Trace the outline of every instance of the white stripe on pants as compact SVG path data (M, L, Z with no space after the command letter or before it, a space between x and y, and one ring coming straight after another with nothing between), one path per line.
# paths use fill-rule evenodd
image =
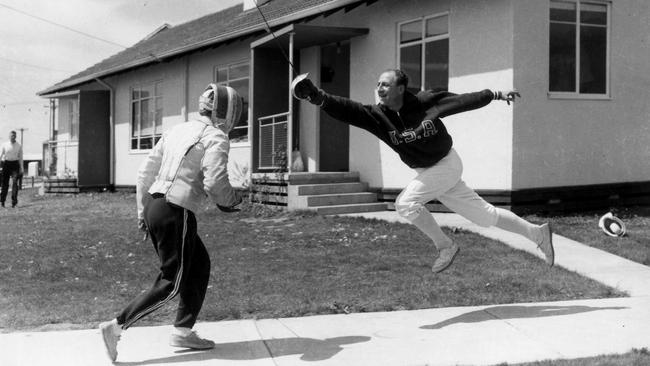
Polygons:
M395 202L395 206L398 213L410 221L432 239L438 248L447 246L452 242L441 230L431 214L424 205L431 200L437 199L451 210L479 225L486 227L497 224L498 215L495 207L483 199L463 182L461 178L463 169L462 162L455 150L451 149L447 156L433 166L426 168L416 168L417 175L398 196Z

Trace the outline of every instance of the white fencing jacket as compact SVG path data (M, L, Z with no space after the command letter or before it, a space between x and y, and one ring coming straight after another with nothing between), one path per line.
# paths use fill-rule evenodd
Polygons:
M177 125L165 133L142 163L138 171L136 189L138 219L143 219L144 206L151 197L147 192L151 194L160 193L165 195L167 202L175 204L196 213L207 195L219 206L232 207L239 203L240 199L230 184L227 169L229 150L229 139L227 133L219 128L214 126L208 117L200 116L199 119Z

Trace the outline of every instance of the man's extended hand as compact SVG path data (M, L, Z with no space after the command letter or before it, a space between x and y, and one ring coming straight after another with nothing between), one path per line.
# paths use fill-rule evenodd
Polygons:
M229 213L236 212L240 211L239 205L241 204L243 200L241 196L237 194L237 202L231 206L224 206L217 204L217 206L220 211Z
M512 91L503 92L505 91L500 91L496 92L497 94L497 100L502 100L506 101L509 106L510 102L514 102L516 98L521 98L521 96L519 92L515 90L510 90Z
M148 235L149 235L147 226L144 220L145 219L138 219L138 228L139 230L144 232L143 241L145 241L148 239Z
M241 211L240 210L237 206L230 206L232 207L217 205L218 209L223 212L229 213Z
M291 90L292 94L295 98L308 101L313 104L318 105L322 105L324 98L321 90L314 85L311 80L307 78L308 73L297 76L292 82L291 85Z

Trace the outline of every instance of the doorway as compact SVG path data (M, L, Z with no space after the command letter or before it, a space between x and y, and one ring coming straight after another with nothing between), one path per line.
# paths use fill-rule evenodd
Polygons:
M349 171L349 125L332 118L321 110L320 114L319 171ZM330 94L349 98L350 62L350 49L349 42L342 42L321 47L321 88Z

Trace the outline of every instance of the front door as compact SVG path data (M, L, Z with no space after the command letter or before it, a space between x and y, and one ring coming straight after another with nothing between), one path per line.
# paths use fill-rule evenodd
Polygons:
M320 165L319 171L348 171L349 167L349 126L342 122L337 121L322 111L320 113L320 151L319 155ZM350 51L349 43L344 43L328 45L321 48L321 88L331 94L345 97L349 97Z

